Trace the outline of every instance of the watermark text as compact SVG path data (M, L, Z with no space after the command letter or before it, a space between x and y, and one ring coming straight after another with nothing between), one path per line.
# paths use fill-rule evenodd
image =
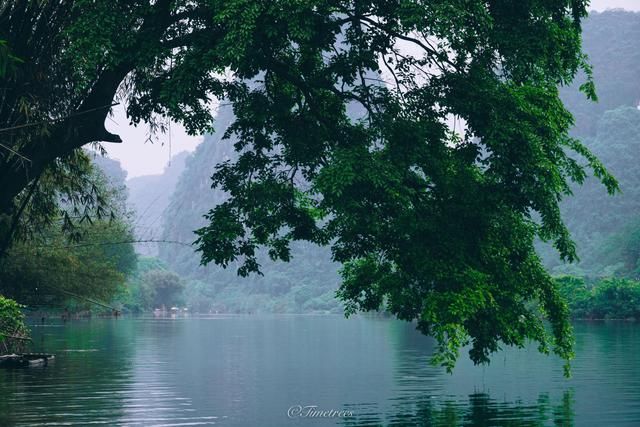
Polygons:
M321 408L316 405L293 405L287 411L287 416L292 419L295 418L343 418L352 417L353 415L352 411L346 410L324 409Z

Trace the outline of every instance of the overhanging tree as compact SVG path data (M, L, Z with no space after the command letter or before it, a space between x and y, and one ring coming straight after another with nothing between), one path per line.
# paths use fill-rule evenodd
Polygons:
M203 262L241 263L240 275L260 270L255 249L265 245L273 259L290 260L289 241L306 240L332 247L334 259L345 264L341 294L351 312L384 307L401 318L418 321L419 329L438 338L441 362L451 368L461 345L471 340L471 358L484 363L501 342L521 346L530 338L567 359L571 358L571 334L565 305L532 248L535 237L553 241L563 259L575 259L575 249L558 211L558 201L569 192L569 181L583 182L588 168L613 192L617 185L595 157L567 133L573 120L559 100L557 86L570 82L581 68L591 75L580 48L580 20L587 14L585 0L324 1L87 1L3 2L0 8L0 34L27 72L14 76L0 113L2 126L28 125L41 131L11 129L13 152L5 152L0 169L0 209L10 213L30 180L55 159L91 141L120 141L104 130L103 121L114 98L126 100L132 121L169 117L183 122L191 133L210 130L212 119L208 103L212 97L232 102L237 119L227 133L237 137L238 160L221 165L213 176L214 183L229 193L231 199L209 212L210 225L198 231ZM546 332L542 317L549 318L553 333ZM594 98L590 80L582 88ZM452 130L447 121L464 124Z
M4 57L11 66L0 77L0 210L0 237L5 237L19 207L17 203L20 194L52 164L69 159L69 155L86 144L98 142L121 142L119 137L105 130L104 123L113 103L128 98L130 118L135 121L146 120L162 127L162 119L153 122L154 117L170 115L183 121L191 132L210 130L211 116L204 103L214 92L207 81L216 81L208 73L225 67L213 58L208 58L213 66L201 67L202 57L217 38L217 24L211 20L213 11L204 1L201 6L190 2L154 1L15 1L1 0L0 5L0 36ZM175 57L176 68L167 65Z

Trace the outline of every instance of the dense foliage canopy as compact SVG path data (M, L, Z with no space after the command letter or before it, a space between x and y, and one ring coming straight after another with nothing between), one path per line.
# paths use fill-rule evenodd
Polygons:
M442 2L375 3L366 5L337 2L327 5L287 4L288 20L276 20L282 4L260 7L237 18L237 32L226 35L236 76L257 81L229 94L237 119L227 133L236 135L240 159L220 166L212 181L232 197L209 213L211 224L199 231L203 261L226 265L241 260L240 275L259 270L256 248L267 245L273 258L288 260L290 240L305 240L331 245L334 259L345 264L340 292L349 312L385 308L402 319L417 320L419 329L440 341L439 360L450 369L460 347L470 341L472 360L485 363L501 343L520 346L532 338L546 351L549 339L541 317L551 319L554 350L565 358L571 358L571 338L566 307L532 247L536 237L551 241L564 259L575 259L575 248L560 216L558 202L570 192L569 181L582 182L586 175L584 164L568 152L575 151L612 192L617 183L581 143L567 134L574 120L559 100L557 86L570 82L581 67L587 76L591 75L580 50L580 20L585 14L583 2L464 2ZM593 98L592 86L588 80L582 88ZM267 23L281 22L275 30Z
M7 73L0 82L4 92L0 106L1 140L7 148L0 159L0 234L6 234L30 182L89 142L121 140L104 129L103 122L114 99L125 101L132 122L147 121L160 128L166 116L181 121L192 134L212 129L211 97L232 103L236 120L227 133L236 135L238 158L219 167L212 179L231 199L209 212L210 224L198 232L203 261L226 266L239 261L242 276L259 270L258 248L264 246L273 259L290 260L290 240L304 240L332 247L333 259L345 265L340 293L350 312L384 307L404 320L417 320L421 330L438 338L442 363L451 368L460 346L470 341L472 360L484 363L500 343L522 346L530 338L568 359L572 353L567 308L532 247L536 236L553 243L563 258L572 260L576 253L557 204L570 190L569 181L583 182L587 167L614 192L617 184L585 146L567 134L573 120L558 97L558 85L569 83L581 68L587 77L583 90L594 98L589 68L581 51L581 21L586 14L586 0L351 1L156 1L92 0L28 2L0 1L0 37L19 61L20 73ZM546 332L542 317L550 319L553 334ZM567 153L572 149L587 165Z

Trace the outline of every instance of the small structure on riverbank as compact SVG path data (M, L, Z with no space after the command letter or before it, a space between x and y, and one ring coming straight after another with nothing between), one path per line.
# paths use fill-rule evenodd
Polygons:
M42 353L24 353L20 354L16 354L0 355L0 367L5 368L14 368L36 366L46 366L50 361L54 359L54 355Z
M54 355L42 353L27 353L26 350L31 341L28 328L24 322L23 306L12 300L5 298L0 295L0 367L19 367L40 366L47 365L49 361L53 359Z
M16 329L6 332L0 330L0 355L10 354L24 351L27 343L31 340L26 330L16 328Z

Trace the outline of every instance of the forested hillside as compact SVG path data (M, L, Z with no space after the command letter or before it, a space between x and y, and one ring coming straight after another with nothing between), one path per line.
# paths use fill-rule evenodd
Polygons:
M621 107L603 113L597 122L597 129L594 136L584 139L596 155L600 157L619 182L621 192L613 196L608 195L603 187L590 178L583 187L575 189L575 196L566 200L562 207L565 218L578 246L578 251L581 261L575 265L568 266L548 261L552 271L592 275L631 274L638 259L637 255L640 248L640 241L634 242L628 240L637 232L640 218L640 174L637 167L637 159L640 152L640 110L634 107Z
M570 273L578 275L597 276L621 275L636 278L635 270L640 252L640 239L633 239L640 231L640 174L637 167L637 160L640 153L640 66L640 52L636 42L640 36L640 13L612 11L604 13L594 13L584 24L584 48L594 68L597 94L599 99L597 103L590 102L578 93L575 86L562 92L566 107L576 116L577 125L574 132L602 161L619 182L620 192L614 196L608 195L604 187L593 177L588 178L583 186L574 186L574 196L566 198L561 206L564 218L576 242L580 262L570 265L562 264L550 247L541 248L541 252L550 270L555 274Z
M640 51L637 46L637 41L640 37L640 13L615 10L602 13L593 12L583 24L583 45L589 61L592 65L598 98L598 102L590 102L578 89L579 84L584 83L584 76L576 78L575 84L561 90L562 100L576 118L575 134L581 136L594 136L597 131L599 119L604 112L623 106L637 106L640 101Z

